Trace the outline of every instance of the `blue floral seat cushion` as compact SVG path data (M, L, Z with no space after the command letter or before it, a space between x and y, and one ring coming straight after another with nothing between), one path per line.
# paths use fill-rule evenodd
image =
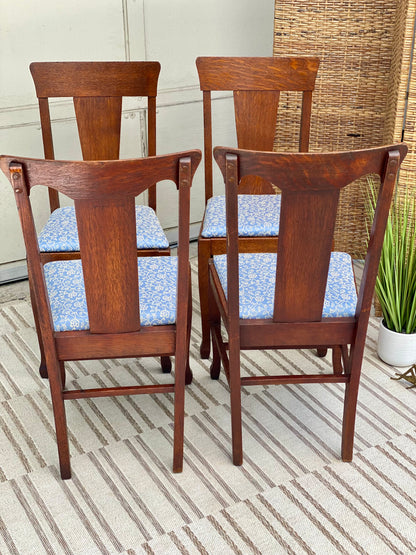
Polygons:
M71 206L59 208L52 213L38 237L39 247L41 252L58 252L79 251L79 242L76 222L75 209ZM153 209L147 206L140 205L136 205L136 217L137 249L157 248L164 249L170 246L158 219Z
M274 195L238 195L238 220L239 236L245 237L256 236L278 236L279 232L280 209L281 203L281 194ZM221 237L226 237L225 196L223 195L211 197L208 201L203 224L202 237L208 238Z
M44 265L44 271L54 327L54 331L89 330L89 323L81 260L54 261ZM175 324L176 318L177 257L165 256L138 258L140 309L141 326Z
M239 257L240 319L273 319L275 280L277 255L273 253L241 253ZM331 256L324 302L322 317L354 317L356 308L357 296L351 256L346 253L340 252L332 252ZM213 257L215 266L226 296L227 294L227 255L218 255Z

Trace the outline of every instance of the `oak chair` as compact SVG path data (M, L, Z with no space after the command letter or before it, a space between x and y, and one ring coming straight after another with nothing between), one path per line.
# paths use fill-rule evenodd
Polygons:
M226 248L225 234L225 200L223 195L213 197L212 130L211 91L233 91L237 144L239 148L272 152L276 129L276 122L281 92L299 91L302 95L299 135L299 151L308 152L312 99L319 62L319 58L307 57L271 58L219 57L199 57L196 61L201 89L203 93L205 196L206 209L198 240L198 250L199 292L201 308L202 339L200 348L201 358L208 358L210 353L208 291L208 261L214 255L224 253ZM265 252L275 249L279 230L280 196L274 186L256 177L248 176L240 188L239 207L239 232L242 252Z
M70 477L70 459L64 401L74 399L144 393L175 392L173 471L180 472L182 468L184 404L184 385L192 379L189 363L189 349L191 314L191 291L189 257L189 202L192 179L201 157L200 151L192 150L180 153L134 160L110 161L53 161L4 156L0 157L0 167L10 181L14 191L26 248L29 278L40 327L41 340L44 348L55 420L61 475L64 479ZM146 356L175 356L175 383L94 389L65 389L65 361ZM173 180L179 191L179 237L178 256L137 257L135 213L135 197L162 180ZM40 252L32 213L30 192L37 185L49 187L74 199L80 246L80 259L56 260L45 263Z
M253 385L316 383L345 383L345 390L341 453L344 461L352 461L356 405L365 339L382 244L391 200L399 167L407 152L407 146L402 143L367 150L319 154L295 153L291 154L249 151L219 147L214 149L214 156L224 177L226 190L227 254L214 256L209 265L210 320L213 354L211 378L218 379L222 362L230 386L233 458L234 465L242 465L241 387ZM361 282L357 296L351 257L345 253L331 251L340 190L366 174L380 174L381 184ZM255 175L279 185L282 191L279 236L278 244L274 253L243 253L238 238L238 194L240 185L246 175ZM264 375L244 377L240 376L240 352L245 349L311 348L317 345L332 349L333 373ZM221 332L221 320L226 331Z
M75 111L79 139L84 160L114 160L119 159L123 97L147 97L147 134L148 156L156 156L156 98L160 66L159 62L34 62L29 65L38 98L44 153L46 159L55 159L54 146L49 103L49 98L72 97ZM42 260L46 262L51 260L79 258L79 243L74 208L70 206L60 207L59 196L57 190L49 189L49 199L51 215L39 235L39 243ZM148 189L148 205L136 205L137 248L140 255L169 255L169 244L156 214L156 184ZM41 354L40 373L42 377L47 377L43 352L43 347L39 341ZM162 365L164 371L169 372L171 368L169 359L163 358ZM137 124L137 136L141 132Z

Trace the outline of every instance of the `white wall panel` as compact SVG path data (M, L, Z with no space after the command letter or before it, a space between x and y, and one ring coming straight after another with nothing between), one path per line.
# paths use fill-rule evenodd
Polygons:
M125 33L127 12L125 3L118 0L68 0L64 2L21 0L17 2L1 1L0 36L0 152L24 156L43 157L43 152L36 95L29 69L30 61L107 60L124 60L129 50ZM0 180L0 265L24 259L25 253L17 213L11 188L2 174ZM54 102L52 113L54 131L56 135L55 148L57 157L80 159L80 149L74 138L76 131L72 105L67 102ZM34 192L37 225L42 225L48 214L46 196ZM144 57L143 34L141 41L133 41L138 56ZM141 18L135 17L139 25ZM143 12L140 6L139 14ZM132 10L133 15L138 15Z
M163 69L160 82L161 88L174 88L197 85L198 81L195 65L195 57L202 55L247 56L263 56L272 55L274 9L274 2L269 0L177 0L173 1L159 0L145 0L146 51L149 59L156 59L160 61Z
M26 0L10 1L2 0L0 21L1 35L0 62L0 108L33 103L34 89L28 69L30 61L111 60L125 60L125 45L123 3L119 0L67 0L63 1L43 0Z
M43 155L36 96L28 68L30 61L101 60L159 60L162 67L159 84L157 132L158 154L192 148L202 148L202 94L199 89L195 61L198 55L235 55L266 56L272 54L274 0L105 0L68 0L61 2L50 0L22 0L11 2L1 1L0 37L0 152L34 157ZM24 250L13 195L6 179L0 175L0 282L2 269L24 258ZM145 155L145 148L140 131L145 122L144 99L130 99L123 107L122 158ZM52 116L56 139L56 157L80 159L79 145L74 141L75 123L71 102L60 100L54 102ZM236 144L230 99L215 100L214 110L215 126L214 144ZM159 196L158 213L166 230L174 226L175 191L170 187ZM203 169L200 165L192 192L191 222L199 222L204 208ZM47 204L41 196L36 199L37 222L40 226L47 216ZM217 174L215 191L222 192L221 180Z

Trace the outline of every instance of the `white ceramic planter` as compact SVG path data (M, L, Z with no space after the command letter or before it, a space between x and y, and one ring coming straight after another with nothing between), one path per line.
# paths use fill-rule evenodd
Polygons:
M378 345L378 355L381 360L392 366L404 367L408 367L416 363L416 334L408 334L395 332L388 329L384 326L383 322L380 322Z

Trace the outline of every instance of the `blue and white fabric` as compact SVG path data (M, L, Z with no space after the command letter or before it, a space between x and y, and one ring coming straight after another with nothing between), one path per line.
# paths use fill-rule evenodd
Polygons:
M41 252L57 252L80 251L79 242L74 206L67 206L55 210L51 215L38 237L39 247ZM153 209L147 206L141 205L136 205L136 225L137 249L157 248L164 249L170 246L158 219Z
M53 322L55 331L89 330L89 322L81 260L69 260L46 263L44 267L45 280L50 303ZM177 257L165 256L138 258L140 322L142 326L174 324L176 320Z
M240 319L269 319L273 318L276 267L277 254L273 253L240 253L239 258L239 285ZM351 257L347 253L339 252L332 252L331 256L325 295L322 317L354 317L356 308L357 296ZM227 255L217 255L213 257L215 267L226 296L227 294Z
M238 195L238 232L240 237L261 236L278 236L279 229L281 198L280 194L274 195ZM202 237L208 238L221 237L226 237L226 222L225 199L224 195L211 197L208 201L203 224Z

